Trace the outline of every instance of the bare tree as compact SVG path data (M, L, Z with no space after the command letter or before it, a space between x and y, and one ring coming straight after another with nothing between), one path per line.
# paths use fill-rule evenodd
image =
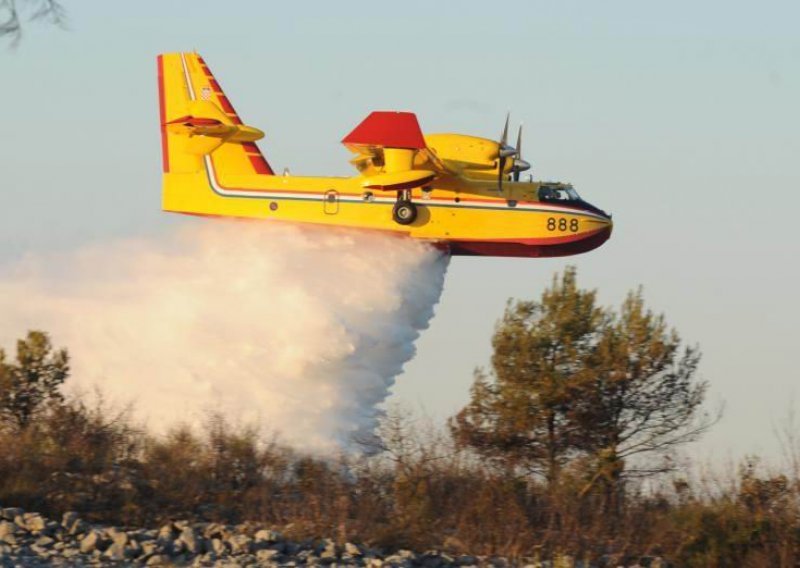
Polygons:
M10 38L12 48L17 46L22 38L23 24L26 14L29 21L44 21L63 28L66 21L66 11L60 2L56 0L0 0L0 38Z

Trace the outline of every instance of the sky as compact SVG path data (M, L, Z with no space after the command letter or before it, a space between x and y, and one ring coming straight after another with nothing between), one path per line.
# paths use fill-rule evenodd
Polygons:
M30 22L17 49L0 48L3 135L0 139L0 267L41 251L67 251L113 239L164 234L187 220L161 213L155 57L160 52L198 49L246 122L267 132L260 146L275 169L301 174L351 175L348 154L338 141L373 109L414 110L425 132L452 131L497 138L507 110L514 125L525 123L524 155L537 179L571 181L585 199L614 214L615 230L610 242L590 254L564 259L453 258L436 318L417 343L418 354L398 379L392 399L443 421L467 402L474 368L489 363L491 334L508 298L536 299L555 273L573 263L583 287L597 289L601 303L618 306L628 291L642 285L646 302L704 354L699 375L709 382L708 408L725 407L723 420L692 450L707 456L780 455L774 432L800 398L796 360L800 242L793 229L800 200L800 4L792 0L645 3L633 0L598 2L507 1L500 4L466 1L384 3L342 2L112 2L63 0L69 17L66 30Z

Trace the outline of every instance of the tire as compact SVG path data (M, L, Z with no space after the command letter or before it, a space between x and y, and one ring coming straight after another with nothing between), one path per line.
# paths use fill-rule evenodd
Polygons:
M392 213L394 221L402 225L408 225L412 223L416 220L418 211L416 206L411 201L405 200L398 200L393 208Z

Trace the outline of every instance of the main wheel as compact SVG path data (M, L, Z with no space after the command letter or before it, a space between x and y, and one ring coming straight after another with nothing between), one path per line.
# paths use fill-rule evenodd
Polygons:
M402 225L408 225L414 222L417 217L417 208L411 201L405 200L398 200L394 206L392 212L394 221Z

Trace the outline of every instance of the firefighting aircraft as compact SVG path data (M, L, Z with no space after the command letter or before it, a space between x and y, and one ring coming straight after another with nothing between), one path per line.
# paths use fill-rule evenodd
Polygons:
M610 236L612 223L610 215L581 199L570 184L534 181L520 182L520 174L531 166L521 158L521 127L515 148L508 144L508 116L499 141L459 134L422 134L415 114L404 112L373 112L341 141L355 155L351 161L359 173L352 177L309 177L275 173L255 143L265 135L261 130L244 124L202 58L197 53L171 53L157 56L163 167L163 209L167 211L212 216L267 219L391 232L435 243L454 254L526 257L564 256L589 251L603 244Z

